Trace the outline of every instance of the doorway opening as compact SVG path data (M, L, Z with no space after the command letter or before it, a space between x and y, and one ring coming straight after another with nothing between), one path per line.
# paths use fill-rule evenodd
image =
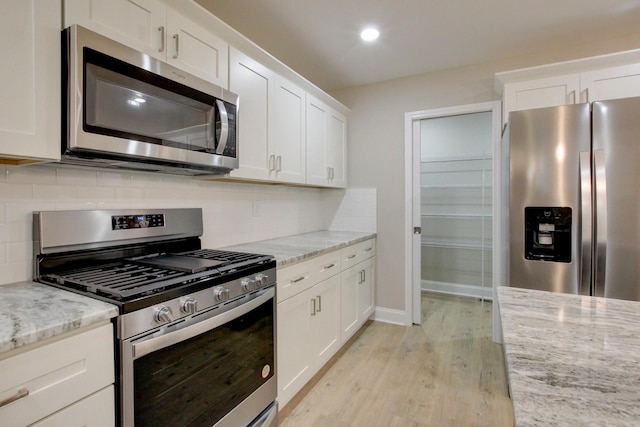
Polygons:
M500 217L500 185L501 179L500 156L501 111L500 102L493 102L413 112L405 114L406 138L406 176L407 214L405 220L407 224L407 272L406 295L412 323L420 324L421 313L421 290L425 290L493 299L494 285L501 275L502 264L497 254L501 253L500 228L496 223ZM496 313L494 313L494 340L496 328Z

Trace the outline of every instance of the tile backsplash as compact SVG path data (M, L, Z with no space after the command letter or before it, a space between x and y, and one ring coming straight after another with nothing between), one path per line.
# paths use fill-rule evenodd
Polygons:
M18 166L0 165L0 285L32 279L32 212L42 210L110 209L202 207L204 220L203 247L213 248L324 229L363 231L375 231L375 189L358 189L340 190L264 185L202 180L195 178L159 174L137 173L41 165Z

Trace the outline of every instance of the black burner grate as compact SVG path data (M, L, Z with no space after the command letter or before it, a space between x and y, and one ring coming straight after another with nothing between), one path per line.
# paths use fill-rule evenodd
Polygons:
M164 262L168 254L159 254L151 257L143 257L139 259L129 259L117 262L44 275L42 278L66 288L76 289L120 301L124 301L143 296L159 293L198 278L222 276L244 267L271 260L270 256L215 250L204 249L180 253L170 254L172 262L179 262L182 257L187 268L162 268L168 266L154 265L154 258ZM212 267L207 269L193 270L189 260L195 258L216 261L211 263Z

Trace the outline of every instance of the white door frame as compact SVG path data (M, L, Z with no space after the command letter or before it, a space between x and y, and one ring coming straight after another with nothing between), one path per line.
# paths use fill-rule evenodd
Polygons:
M405 254L405 300L406 324L420 323L420 235L413 232L415 227L420 227L420 181L419 177L420 163L420 120L424 119L482 112L492 112L493 128L493 201L492 205L493 225L492 237L493 245L492 253L493 281L493 295L495 300L495 288L500 279L503 263L501 256L503 243L501 233L500 220L502 216L501 189L502 176L501 157L501 125L502 121L500 100L489 102L405 113ZM496 318L494 314L494 338L496 333Z

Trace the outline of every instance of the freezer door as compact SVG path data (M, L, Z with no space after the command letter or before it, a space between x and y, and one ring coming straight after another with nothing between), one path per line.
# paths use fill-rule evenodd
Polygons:
M590 293L591 254L590 243L591 228L590 215L591 193L590 148L591 140L589 103L548 108L511 112L509 120L510 144L509 249L510 253L509 274L510 286L586 295ZM556 246L562 240L562 251Z
M593 103L593 132L594 206L596 214L594 238L594 295L629 300L640 300L640 98L627 98Z

